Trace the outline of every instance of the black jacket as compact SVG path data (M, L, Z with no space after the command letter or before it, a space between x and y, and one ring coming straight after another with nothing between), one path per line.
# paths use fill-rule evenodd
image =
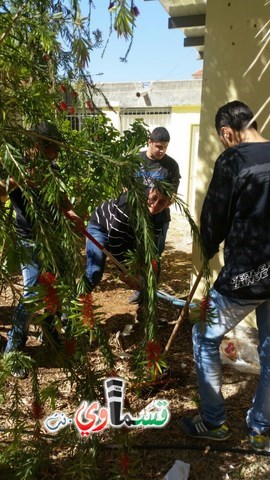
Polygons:
M214 285L217 291L226 296L247 299L262 299L270 297L270 141L260 143L241 143L236 147L228 149L219 157L215 165L213 175L203 206L201 216L201 233L203 244L210 259L218 252L220 243L224 240L224 266L221 270Z
M40 193L40 188L32 187L28 186L28 195L19 187L17 187L8 194L15 212L15 226L17 234L21 239L30 240L34 240L35 236L33 233L33 228L35 224L33 211L36 217L37 215L41 221L50 225L56 225L57 223L56 219L58 211L56 207L46 203L44 199L44 194ZM51 162L50 167L54 172L61 172L56 162ZM27 158L23 158L23 162L27 164ZM31 204L32 206L32 215L31 212Z

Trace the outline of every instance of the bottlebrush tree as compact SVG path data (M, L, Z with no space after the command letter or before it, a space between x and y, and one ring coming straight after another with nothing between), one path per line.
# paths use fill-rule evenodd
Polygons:
M138 262L147 289L145 305L145 340L142 346L141 365L153 363L153 372L158 371L159 354L156 348L153 356L148 347L156 344L156 280L152 261L157 256L147 214L142 205L143 189L135 174L138 167L138 151L145 145L148 133L146 126L140 122L135 122L131 129L121 135L100 112L96 112L93 97L96 87L91 78L91 51L101 46L103 41L100 29L94 28L94 3L90 0L88 14L82 17L80 0L27 0L13 0L0 2L0 178L8 183L12 177L22 190L27 199L33 224L34 242L39 248L40 280L26 306L32 313L32 322L40 324L48 315L54 315L56 328L59 321L59 311L65 314L67 324L63 348L59 349L51 344L50 355L56 360L61 372L53 383L45 385L40 377L40 371L44 358L38 354L33 358L20 352L8 354L0 357L0 397L3 402L8 399L6 411L6 422L0 458L1 469L7 469L7 478L29 479L54 477L57 473L52 461L60 451L65 452L62 461L65 478L99 479L98 460L99 442L95 436L83 443L75 430L66 429L50 440L44 433L42 419L47 409L54 409L60 390L69 385L71 402L98 400L102 398L103 382L106 372L113 370L114 358L101 323L102 314L89 293L84 278L83 243L81 235L62 212L62 199L65 194L72 203L75 211L86 221L95 206L127 189L137 238L136 252L129 257L128 268L135 273ZM1 292L8 287L16 299L18 294L14 276L20 274L19 259L26 254L19 244L13 221L14 214L7 195L3 193L0 204L0 282ZM32 125L44 120L52 121L62 133L61 151L58 159L59 169L52 171L46 162L37 156L30 172L24 160L25 152L30 150L38 139L29 132ZM134 25L139 12L133 1L118 0L110 3L104 13L112 16L112 25L119 35L132 42ZM21 380L10 378L11 370L19 366L30 371L31 404L26 407L24 399L25 392ZM75 112L77 101L92 113L85 121L80 132L72 130L67 115ZM91 364L91 349L94 341L100 346L107 370L95 372ZM33 193L34 184L45 200L41 206ZM73 106L67 105L64 95L69 92L73 99Z

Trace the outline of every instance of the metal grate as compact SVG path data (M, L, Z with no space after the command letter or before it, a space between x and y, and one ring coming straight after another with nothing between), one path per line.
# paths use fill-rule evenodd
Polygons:
M158 126L169 126L171 122L171 108L165 107L167 108L144 108L128 109L124 109L120 111L120 126L121 131L127 130L132 123L137 119L141 119L152 129Z

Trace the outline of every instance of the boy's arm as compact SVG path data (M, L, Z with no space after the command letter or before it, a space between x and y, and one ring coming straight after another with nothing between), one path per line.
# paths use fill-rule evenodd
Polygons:
M11 176L8 181L2 180L0 180L0 195L3 196L7 195L19 185L15 181Z
M85 228L85 226L84 222L81 217L77 215L73 208L73 206L70 201L66 196L64 199L62 210L64 214L69 220L73 222L78 229L79 230L82 232Z

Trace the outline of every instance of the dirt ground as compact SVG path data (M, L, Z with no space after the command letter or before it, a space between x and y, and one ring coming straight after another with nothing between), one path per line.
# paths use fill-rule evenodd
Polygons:
M231 480L235 479L270 480L270 457L255 454L251 451L246 435L245 416L248 408L251 403L257 376L253 374L240 372L228 365L224 365L224 385L223 392L226 399L229 420L233 433L229 441L223 442L215 442L192 439L185 437L178 424L180 418L184 415L194 415L198 410L198 395L192 355L191 336L192 323L187 319L181 324L176 338L169 352L167 359L170 369L165 381L159 385L148 386L138 398L133 390L126 386L126 396L129 404L134 411L139 411L152 401L158 398L168 400L171 416L170 422L162 429L142 429L131 434L135 445L134 455L138 461L138 480L162 480L177 459L190 464L189 480ZM139 339L137 316L137 306L128 304L128 297L133 292L117 279L114 268L109 263L102 283L95 293L95 302L103 307L105 327L113 350L118 357L115 370L118 375L128 380L130 373L130 356L137 346ZM174 214L169 231L166 247L162 262L162 271L159 289L180 297L184 297L188 294L191 266L191 255L192 241L188 222L181 216ZM181 310L161 301L159 305L160 316L168 321L159 328L159 336L162 346L166 345ZM6 337L13 309L8 297L2 294L0 308L0 331L2 338ZM39 377L42 385L48 385L57 378L61 378L62 372L48 363L40 368ZM71 390L66 386L57 402L57 409L67 411L71 408L69 401ZM24 394L23 402L29 409L29 379L19 381ZM0 405L0 416L2 428L8 428L9 420L6 416L6 405ZM29 354L35 347L37 334L34 330L29 341ZM107 450L105 464L113 463L115 454ZM132 333L124 337L123 332L126 325L132 325ZM93 352L93 364L98 368L99 356ZM49 478L63 479L62 474L56 474ZM12 387L14 380L10 379L7 384L7 389ZM105 468L104 479L111 479Z

